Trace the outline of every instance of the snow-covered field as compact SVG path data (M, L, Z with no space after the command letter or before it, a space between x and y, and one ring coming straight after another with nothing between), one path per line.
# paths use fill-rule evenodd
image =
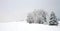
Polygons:
M26 22L24 21L20 21L22 22L14 22L4 23L0 23L0 31L60 31L60 24L57 26L52 26L40 24L29 24Z

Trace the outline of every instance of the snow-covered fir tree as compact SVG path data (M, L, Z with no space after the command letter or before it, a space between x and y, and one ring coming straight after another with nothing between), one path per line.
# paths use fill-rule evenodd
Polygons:
M49 25L58 25L58 22L54 12L52 11L50 15L50 18Z

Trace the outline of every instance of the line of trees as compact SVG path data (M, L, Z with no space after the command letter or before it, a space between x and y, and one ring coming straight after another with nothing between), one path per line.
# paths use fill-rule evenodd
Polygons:
M45 24L54 25L58 25L58 22L54 12L52 11L49 18L50 21L47 20L47 12L43 10L37 10L33 11L33 12L28 14L27 18L27 22L30 23L34 23Z

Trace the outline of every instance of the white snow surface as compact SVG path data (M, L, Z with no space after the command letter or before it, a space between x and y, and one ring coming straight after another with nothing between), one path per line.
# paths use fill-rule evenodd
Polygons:
M14 22L4 23L0 23L0 31L60 31L60 24L57 26L52 26L41 24L30 24L25 21L20 21L22 22ZM60 23L60 22L59 21L59 23Z

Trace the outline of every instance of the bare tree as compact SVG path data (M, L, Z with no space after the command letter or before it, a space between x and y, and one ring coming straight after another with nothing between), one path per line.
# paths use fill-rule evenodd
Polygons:
M46 17L47 13L43 10L35 10L37 11L33 11L33 12L28 14L27 18L27 22L32 23L38 23L42 24L46 22L47 22L46 19Z

